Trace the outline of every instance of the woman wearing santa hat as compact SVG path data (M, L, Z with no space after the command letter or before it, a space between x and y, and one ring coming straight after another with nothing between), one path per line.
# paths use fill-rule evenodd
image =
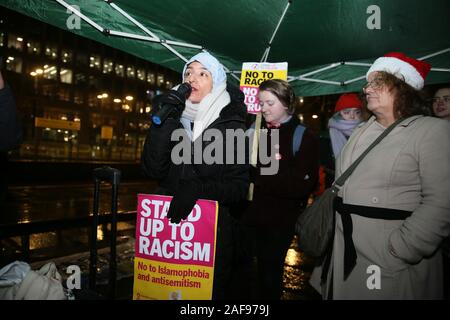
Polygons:
M450 232L450 200L448 188L450 184L450 124L446 121L426 116L427 111L420 92L424 85L424 80L431 67L428 63L410 58L401 53L391 53L377 59L366 74L367 83L364 87L365 101L364 106L371 116L368 121L356 129L342 150L336 164L336 179L340 176L351 164L386 129L399 119L400 123L378 144L372 149L356 168L339 191L336 208L334 241L329 265L322 274L321 289L318 285L319 270L315 270L311 283L320 289L324 298L341 299L441 299L443 295L443 275L442 256L439 245Z

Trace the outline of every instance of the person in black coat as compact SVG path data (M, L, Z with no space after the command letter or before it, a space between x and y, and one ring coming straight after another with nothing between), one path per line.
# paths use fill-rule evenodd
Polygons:
M17 118L17 113L15 103L10 87L6 84L0 70L0 152L4 152L12 150L16 148L20 145L22 138L22 132L20 124Z
M10 88L4 81L1 71L0 72L0 165L3 171L7 173L8 163L8 151L18 148L22 140L22 129L17 117L16 105ZM0 209L5 201L7 188L6 178L6 174L0 174Z
M225 143L226 130L239 131L244 137L246 113L243 93L227 86L225 72L222 65L210 53L202 52L191 58L186 64L183 71L183 81L191 85L192 91L183 106L174 109L173 113L160 126L152 125L146 139L142 156L142 166L146 176L158 180L159 186L155 193L173 196L167 216L173 223L178 223L187 217L198 199L218 200L219 206L215 264L213 291L213 299L227 299L227 285L231 276L231 270L234 246L233 241L233 229L234 221L229 208L246 198L249 182L249 169L246 152L236 140L231 144L234 148ZM223 161L212 163L202 157L204 149L212 142L202 137L209 132L222 134ZM181 157L172 156L172 151L178 142L170 140L172 133L177 129L188 136L192 146L202 146L198 148L192 148L192 153L188 155L181 153ZM170 97L162 96L160 101L168 103L173 102ZM235 159L230 161L230 156Z
M280 298L282 293L283 269L286 255L294 236L296 219L307 203L309 195L313 192L317 184L319 169L319 139L311 130L302 127L303 134L298 149L293 142L296 129L300 124L298 117L294 116L295 106L295 96L293 90L286 81L277 79L264 81L259 88L259 99L263 116L261 130L267 130L268 144L280 147L274 157L279 160L278 173L268 175L259 170L263 167L259 157L256 169L252 175L254 184L253 200L244 214L241 222L255 233L255 253L257 258L258 282L258 298L275 300ZM274 141L274 133L277 129L280 141Z

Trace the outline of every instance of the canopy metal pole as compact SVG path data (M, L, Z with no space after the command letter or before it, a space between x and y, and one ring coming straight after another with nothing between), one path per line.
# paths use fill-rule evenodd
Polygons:
M183 61L186 62L189 60L171 46L171 45L191 48L200 50L204 48L201 46L187 43L183 43L178 41L174 41L161 39L135 19L115 4L110 0L103 0L108 4L115 10L117 11L151 37L129 33L120 31L112 30L107 29L102 27L74 8L62 0L56 0L59 4L65 7L70 10L90 25L99 31L105 34L124 37L128 38L141 40L146 41L159 43Z
M310 76L311 75L322 72L323 71L334 68L340 65L340 63L332 63L331 65L324 67L314 71L312 71L308 73L298 76L297 78Z
M158 37L152 32L135 19L131 16L125 11L121 9L121 8L111 1L109 0L105 0L109 5L137 26L146 33L150 35L152 37L159 40L159 37Z
M143 31L148 34L153 38L156 39L163 44L166 43L170 45L193 48L201 50L203 47L199 45L190 44L188 43L184 43L176 41L166 40L161 39L150 30L144 26L117 5L109 0L103 0L106 2L113 8L138 27Z
M446 72L450 72L450 69L444 68L431 68L431 71Z
M114 30L110 30L107 32L111 35L117 36L134 39L147 41L154 42L158 42L159 44L160 40L159 39L146 36L140 35L124 32Z
M268 58L271 46L272 43L281 24L290 5L292 1L293 0L289 0L282 14L274 31L268 43L268 45L261 59L261 62L267 62L267 58Z
M265 50L265 51L260 61L261 62L266 62L267 60L270 49L270 47L267 47Z
M418 60L422 60L426 59L442 54L450 51L450 48L445 48L447 49L444 49L435 53L434 53L421 57L422 58L418 58Z
M341 82L333 81L323 80L319 79L309 78L299 77L298 80L313 82L315 82L327 84L331 84L335 85L342 86L342 84Z
M190 48L202 50L203 48L202 46L193 44L178 42L179 41L166 40L165 41L167 44L177 46Z
M132 17L118 6L111 1L109 0L105 0L112 8L121 14L130 21L138 27L143 31L148 34L152 37L158 40L161 44L163 46L183 61L186 62L189 60L180 53L169 45L166 40L162 40L158 37L155 34L145 27L142 24ZM173 44L183 44L180 42L173 42Z
M235 73L234 71L230 71L226 66L222 64L226 72L227 73L228 73L235 79L239 82L240 82L240 78L235 75L234 73Z
M365 74L364 76L362 76L349 80L343 82L344 86L345 85L355 82L359 81L366 78Z
M360 66L369 67L373 64L369 63L353 62L344 62L341 64L345 65L356 66Z

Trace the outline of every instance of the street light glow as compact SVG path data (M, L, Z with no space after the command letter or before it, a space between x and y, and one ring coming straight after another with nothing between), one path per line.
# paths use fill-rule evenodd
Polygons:
M133 96L127 96L124 98L128 101L132 101L134 99Z

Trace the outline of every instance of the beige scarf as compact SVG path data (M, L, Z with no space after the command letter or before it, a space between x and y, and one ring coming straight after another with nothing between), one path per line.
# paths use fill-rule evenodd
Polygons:
M187 100L185 104L185 109L183 112L182 117L194 122L192 141L195 141L209 125L215 121L219 116L222 109L229 104L231 100L226 88L226 83L222 83L212 90L212 92L205 96L199 104L195 104Z

